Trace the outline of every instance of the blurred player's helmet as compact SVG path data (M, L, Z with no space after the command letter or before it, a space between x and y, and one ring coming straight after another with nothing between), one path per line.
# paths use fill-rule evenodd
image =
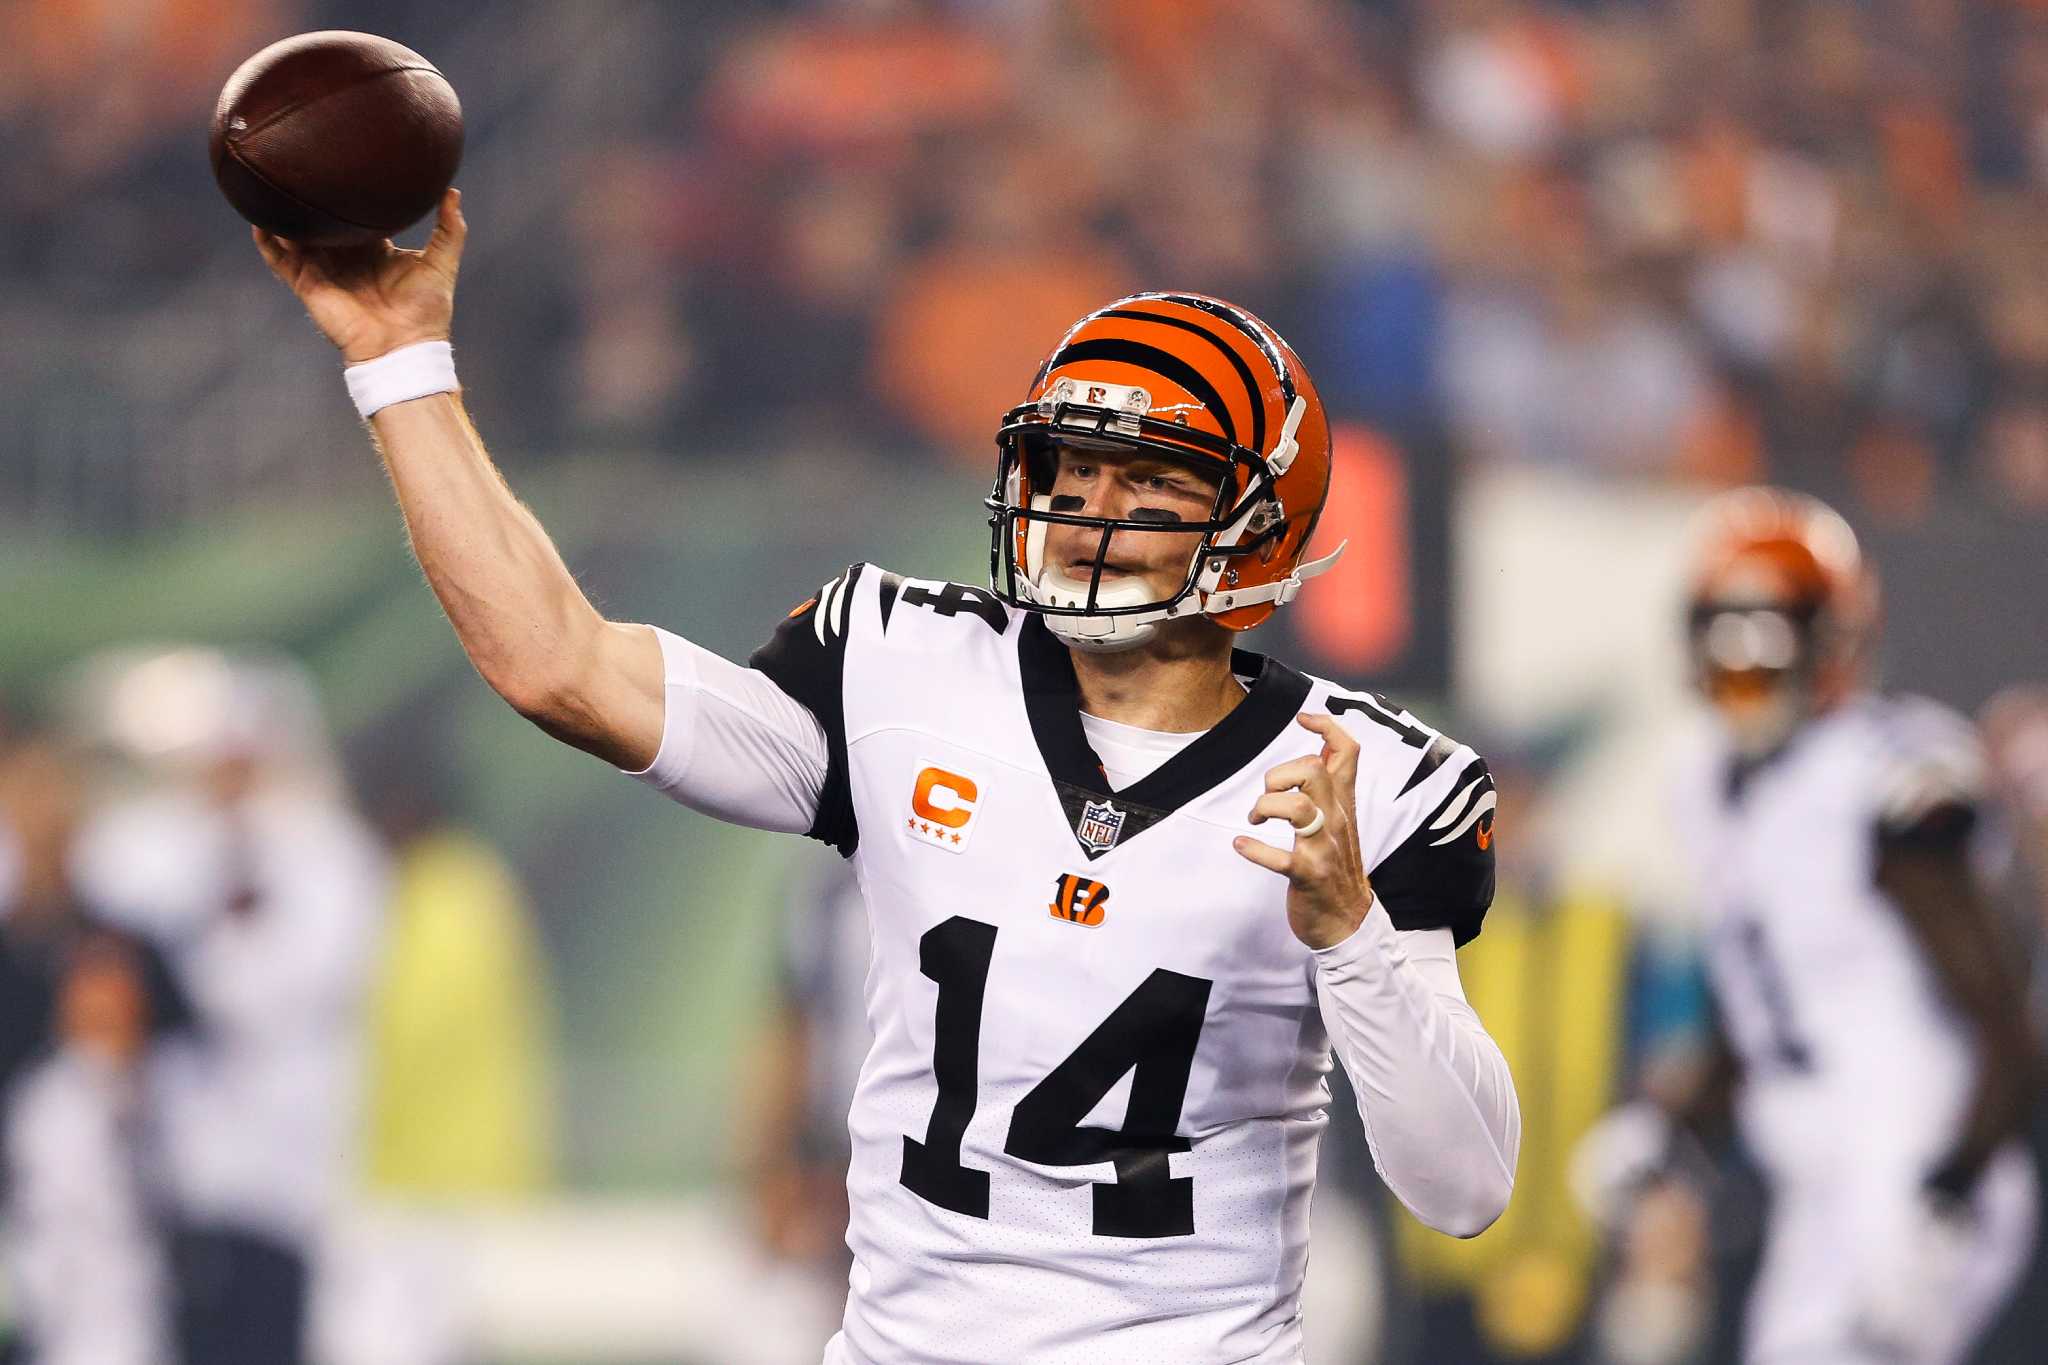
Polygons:
M276 772L289 769L304 777L323 777L335 767L330 738L313 681L301 665L281 655L249 650L230 652L195 645L163 645L114 649L87 659L69 674L64 692L69 728L74 737L158 775L189 773L228 761L250 760Z
M1192 294L1150 293L1123 298L1083 318L1063 337L1035 377L1025 402L1008 412L998 433L999 461L990 507L992 588L1005 602L1040 613L1053 633L1079 649L1116 650L1142 643L1163 620L1204 614L1230 630L1250 629L1297 595L1304 580L1329 568L1344 548L1305 564L1301 559L1326 498L1331 466L1330 430L1321 401L1300 359L1272 329L1247 311L1217 299ZM1210 520L1195 523L1147 515L1148 507L1120 520L1052 510L1050 490L1062 441L1114 447L1172 459L1221 479ZM1101 582L1112 534L1160 533L1201 535L1181 588L1162 600L1134 579ZM1045 562L1046 527L1056 523L1097 529L1096 569L1084 582Z
M1825 504L1804 495L1772 488L1745 488L1717 497L1707 508L1689 598L1689 643L1695 683L1728 723L1738 748L1754 756L1776 750L1799 724L1837 704L1854 689L1866 662L1877 616L1877 584L1847 523Z

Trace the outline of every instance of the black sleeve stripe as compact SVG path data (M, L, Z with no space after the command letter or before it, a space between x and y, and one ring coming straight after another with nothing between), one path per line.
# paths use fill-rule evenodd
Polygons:
M836 603L835 631L843 641L849 635L856 585L860 576L862 565L853 565L843 579L843 584Z
M1450 928L1459 946L1476 936L1495 892L1494 812L1497 799L1492 779L1483 760L1475 757L1460 774L1449 793L1403 842L1370 871L1372 886L1397 929Z
M844 671L846 642L855 591L864 566L855 563L842 576L825 585L815 601L780 623L770 639L749 658L749 666L758 670L813 714L827 735L829 762L817 814L808 835L850 856L858 845L858 829L851 803L844 715Z
M1944 800L1919 811L1909 823L1892 820L1880 821L1877 830L1877 841L1880 853L1913 851L1930 852L1954 852L1967 846L1977 826L1980 813L1974 804L1960 800Z
M1397 798L1404 796L1437 770L1456 750L1457 744L1442 735L1437 735L1426 748L1422 757L1397 794Z
M895 573L884 571L878 582L880 617L882 629L885 634L902 584L902 578Z

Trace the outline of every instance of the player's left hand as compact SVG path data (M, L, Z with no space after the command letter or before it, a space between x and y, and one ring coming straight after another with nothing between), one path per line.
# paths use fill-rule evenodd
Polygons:
M1965 1288L1976 1235L1974 1215L1965 1203L1929 1196L1919 1196L1891 1234L1862 1249L1869 1262L1860 1278L1852 1333L1880 1359L1909 1361L1936 1358L1951 1329L1955 1301Z
M1350 936L1362 923L1374 900L1364 866L1356 822L1356 785L1359 745L1334 717L1302 713L1296 722L1323 738L1321 753L1284 762L1266 773L1266 790L1248 815L1254 826L1276 818L1291 824L1295 836L1290 850L1245 835L1234 839L1232 848L1248 860L1289 878L1287 905L1290 928L1309 948L1327 948Z

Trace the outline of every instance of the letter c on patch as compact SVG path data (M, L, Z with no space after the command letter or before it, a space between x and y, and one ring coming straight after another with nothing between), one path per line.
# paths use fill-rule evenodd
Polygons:
M918 774L913 794L913 810L919 818L953 829L966 825L972 818L974 804L978 798L978 786L972 779L937 767L926 767Z

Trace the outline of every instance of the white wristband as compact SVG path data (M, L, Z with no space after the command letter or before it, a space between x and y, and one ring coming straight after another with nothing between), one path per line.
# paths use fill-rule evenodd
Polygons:
M376 412L393 404L435 394L459 391L450 341L432 340L404 346L369 361L347 366L343 374L351 397L361 417L366 421Z

